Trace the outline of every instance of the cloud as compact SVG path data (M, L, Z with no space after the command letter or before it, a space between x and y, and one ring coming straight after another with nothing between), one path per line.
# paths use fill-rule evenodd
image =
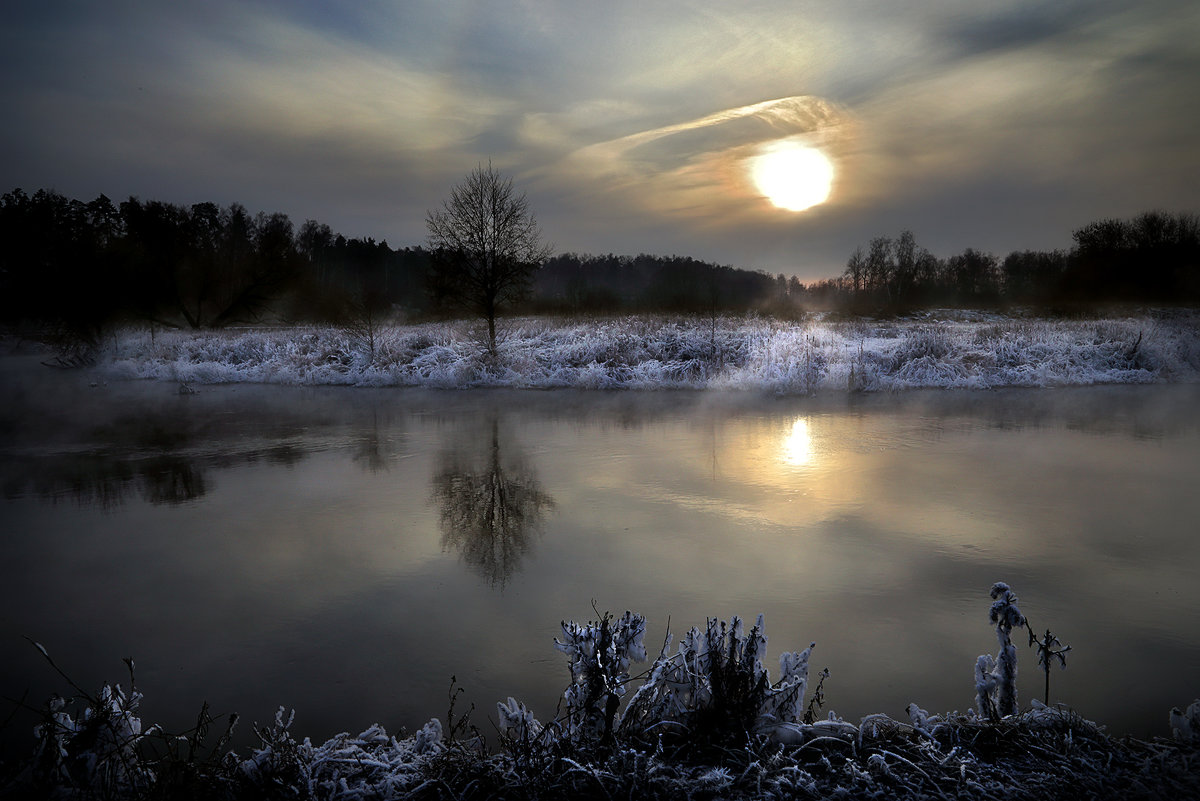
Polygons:
M764 2L736 8L711 0L668 6L624 0L589 7L570 2L364 1L347 6L315 2L154 4L125 0L94 7L56 0L18 1L0 32L0 89L9 121L0 134L0 189L50 187L80 197L133 195L187 203L212 199L321 219L348 233L412 245L424 239L423 216L476 163L490 159L528 191L550 237L569 249L672 252L818 277L831 274L856 244L909 227L936 249L1056 247L1068 245L1070 228L1099 217L1194 205L1200 106L1191 77L1200 72L1200 6L1176 0L1123 4L1110 0L1067 0L1052 7L1029 0L923 0L905 4ZM835 159L838 175L831 201L798 215L771 209L751 184L745 162L768 142L790 137L818 144Z
M1160 58L1170 52L1175 63L1200 68L1200 52L1192 41L1183 46L1174 27L1152 13L1099 13L1091 7L1068 24L1059 16L1030 13L1017 19L1011 15L990 28L991 17L958 26L953 57L900 85L882 85L872 97L856 106L864 132L862 203L915 201L938 193L949 200L960 186L984 194L991 188L1020 179L1027 188L1026 203L1041 206L1044 193L1084 187L1110 205L1115 200L1131 212L1180 192L1160 192L1151 175L1199 163L1195 147L1182 145L1179 134L1200 124L1200 110L1184 72L1161 67ZM1153 54L1150 65L1140 68L1148 54ZM1123 197L1137 198L1135 206L1128 205ZM969 54L959 47L970 43Z
M659 214L726 223L759 207L766 211L767 205L751 182L747 161L767 144L785 139L802 139L836 154L852 126L850 114L826 99L809 96L792 96L726 109L686 121L654 127L581 147L569 154L553 171L592 193L610 194L615 202L630 204Z
M53 34L47 51L23 53L24 74L9 81L4 94L20 123L4 132L6 179L33 187L48 186L86 197L104 192L118 198L130 194L184 203L213 199L286 212L298 219L320 217L352 235L390 236L399 217L417 221L405 227L398 245L422 240L424 209L444 191L446 163L453 161L457 172L473 159L472 149L503 114L511 113L512 100L471 86L460 73L438 69L436 56L411 49L393 52L315 26L319 20L302 20L254 7L216 4L204 11L174 7L145 13L116 9L113 19L83 15Z
M1007 52L1077 37L1082 29L1087 25L1111 15L1116 5L1110 0L1088 0L1084 2L1066 0L1055 4L1030 3L983 10L982 13L952 17L936 26L936 37L947 42L954 57L972 57L997 52Z

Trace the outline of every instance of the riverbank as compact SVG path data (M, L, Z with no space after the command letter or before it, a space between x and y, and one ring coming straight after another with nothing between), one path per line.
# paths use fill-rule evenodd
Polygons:
M859 738L852 723L814 735L810 744L790 747L749 746L725 751L720 761L680 759L648 749L531 751L518 749L485 755L471 742L430 741L423 734L397 739L377 727L317 744L272 732L272 740L250 753L221 760L153 760L130 766L141 778L123 786L10 784L11 798L35 791L58 797L150 798L493 799L783 799L806 798L941 799L1189 799L1198 798L1196 767L1200 754L1194 747L1166 741L1116 740L1088 721L1066 718L1055 724L1014 721L1002 727L949 726L944 736L959 743L947 746L915 736L909 726L895 721L876 720L876 731Z
M580 628L560 646L580 669L558 717L545 726L514 698L498 705L490 738L455 708L460 692L451 687L446 725L434 718L412 735L393 735L377 724L354 736L345 732L318 744L291 731L295 712L279 708L272 725L252 725L259 744L243 751L225 750L238 717L212 716L205 704L192 730L170 734L140 719L141 694L108 684L98 694L50 699L35 735L38 747L27 760L0 762L0 797L144 799L486 799L788 799L803 798L942 799L1200 799L1200 700L1184 712L1172 709L1173 740L1116 738L1066 707L1047 707L1036 701L1022 713L992 720L975 712L932 715L911 704L907 723L878 713L850 723L831 713L824 719L811 713L821 705L819 682L801 719L802 707L807 651L782 669L779 683L765 687L736 682L740 674L765 673L761 665L742 657L753 651L756 627L747 638L732 636L728 661L702 653L703 693L680 696L673 712L655 704L654 692L680 693L677 681L659 682L681 658L659 657L645 682L618 714L604 699L618 697L611 683L594 697L583 690L592 678L623 676L622 627L628 616L597 636L597 623ZM737 707L760 701L774 713L760 716L749 730L736 725ZM600 647L610 635L609 664L571 648L588 639ZM607 722L590 717L609 705ZM796 720L781 721L789 703ZM715 682L720 674L734 683Z
M125 330L110 338L96 355L97 364L113 377L169 380L189 385L236 382L314 385L625 389L708 389L761 390L781 394L898 390L918 388L991 388L1143 383L1194 383L1200 380L1200 318L1193 312L1147 313L1139 316L1098 320L1056 320L1013 318L948 311L912 319L786 322L760 318L667 318L629 317L581 322L534 318L508 320L495 354L488 354L475 324L468 322L376 327L369 332L328 327L262 328L202 332Z

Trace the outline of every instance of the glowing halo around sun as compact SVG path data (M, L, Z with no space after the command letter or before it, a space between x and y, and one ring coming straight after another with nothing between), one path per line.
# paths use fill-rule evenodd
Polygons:
M760 154L751 159L750 169L753 180L759 191L776 207L793 212L803 211L826 201L830 194L834 176L834 167L829 158L817 148L789 140L780 140L767 145Z

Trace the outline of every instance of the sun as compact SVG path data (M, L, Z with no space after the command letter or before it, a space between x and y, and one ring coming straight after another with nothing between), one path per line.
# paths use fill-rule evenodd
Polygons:
M765 146L760 154L751 159L750 171L755 185L770 202L779 208L795 212L803 211L826 201L830 195L834 172L833 164L825 154L816 148L788 140L780 140Z

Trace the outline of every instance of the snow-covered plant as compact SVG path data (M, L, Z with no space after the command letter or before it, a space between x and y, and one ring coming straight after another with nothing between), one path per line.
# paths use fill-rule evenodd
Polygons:
M767 713L769 677L762 665L766 644L761 617L747 636L744 632L742 620L735 616L728 625L711 618L707 623L705 636L708 646L706 664L709 703L693 712L704 730L741 734L751 730L760 714ZM778 698L775 706L798 707L798 702L789 704L787 698ZM805 678L808 666L804 664Z
M431 782L432 767L448 751L440 720L434 717L412 736L398 739L376 723L354 737L344 731L321 744L314 744L307 738L297 742L289 732L293 717L280 708L272 728L257 731L263 744L243 760L232 752L226 758L226 775L232 779L231 793L219 797L258 798L381 799L413 797L415 791Z
M412 748L416 754L421 755L436 753L444 748L444 735L441 723L438 718L432 718L419 730L412 736Z
M1029 636L1030 646L1036 645L1039 665L1043 669L1045 676L1045 683L1044 704L1049 705L1049 695L1050 673L1051 667L1057 658L1061 670L1066 668L1066 654L1071 650L1071 646L1064 646L1048 627L1043 638L1037 638L1030 625Z
M905 708L914 731L931 740L935 740L935 731L943 722L940 715L932 715L926 710L920 707L915 703L911 703Z
M1014 714L1018 711L1016 686L1017 670L1017 650L1011 640L1011 632L1014 627L1024 627L1027 621L1017 605L1018 598L1005 582L997 582L991 588L990 595L993 600L989 612L989 620L995 627L1000 648L993 667L989 668L983 657L976 661L976 692L980 714L993 719ZM987 700L994 701L994 708L988 704Z
M622 722L622 731L631 734L687 732L691 741L717 740L760 733L779 734L800 724L808 675L808 665L812 646L800 652L787 652L780 656L780 680L773 685L762 662L767 644L762 615L747 635L741 619L735 617L727 624L710 618L703 632L693 627L678 645L677 653L668 656L665 647L642 686L630 701Z
M1176 707L1171 708L1169 715L1169 721L1174 739L1181 742L1200 744L1200 699L1196 699L1190 704L1185 712Z
M154 779L153 772L141 764L138 747L156 728L143 733L141 720L137 713L142 696L133 685L133 660L125 658L130 676L130 690L127 694L119 684L104 684L96 697L79 690L78 695L71 699L54 696L49 700L41 723L35 727L37 772L41 781L55 787L77 787L88 793L113 794L148 786ZM34 645L60 674L65 676L42 645L35 641Z
M646 628L645 617L626 611L622 617L615 620L606 612L597 623L589 621L585 626L565 621L561 623L563 641L555 640L556 648L568 656L572 682L564 693L567 714L566 729L568 737L601 736L607 738L612 735L618 709L629 678L629 663L645 661L647 655L643 641Z
M979 716L988 720L995 720L999 718L995 701L995 695L998 682L995 659L989 654L983 654L977 658L975 669L976 705Z
M543 732L543 726L523 703L510 696L506 702L497 702L497 710L499 723L498 727L502 737L510 741L521 743L530 743Z
M307 738L302 742L296 741L290 731L295 715L295 710L288 711L281 705L276 712L273 727L253 727L261 745L254 749L248 759L238 760L230 754L231 767L235 767L240 779L247 782L266 796L275 790L294 787L312 789L312 747Z
M473 337L467 324L384 325L372 339L372 329L355 331L330 326L241 332L165 333L155 338L138 331L125 331L113 346L98 354L101 368L111 374L197 384L233 381L304 384L619 388L766 388L787 394L837 389L868 391L922 387L984 387L1195 380L1200 369L1200 328L1188 314L1176 325L1153 324L1140 341L1141 321L1106 324L1107 331L1072 321L979 323L962 320L934 322L898 322L884 326L837 322L809 323L804 328L747 318L711 318L703 331L685 319L628 317L582 323L530 318L514 322L509 336L498 335L495 354L490 353L486 331Z
M769 713L777 720L783 722L795 722L800 720L800 711L808 681L808 666L811 649L816 644L812 642L808 648L800 652L785 652L779 657L780 677L778 682L768 690L766 702ZM763 626L763 619L760 615L755 629L761 633ZM827 674L827 670L821 673L821 682ZM763 640L765 644L765 634Z

